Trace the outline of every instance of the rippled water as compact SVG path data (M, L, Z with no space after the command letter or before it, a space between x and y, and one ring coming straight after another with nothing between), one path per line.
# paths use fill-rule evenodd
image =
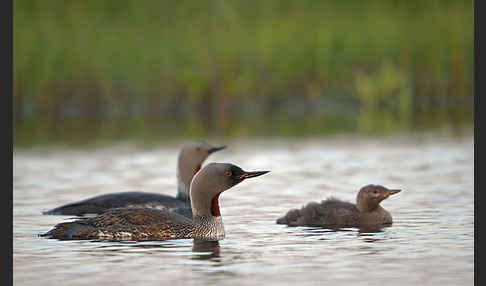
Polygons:
M41 212L63 204L110 192L136 190L176 194L176 155L181 141L144 149L130 144L84 149L62 148L15 150L13 164L13 272L15 285L45 285L59 283L73 285L100 283L107 285L136 283L140 285L158 285L169 283L196 285L254 285L258 282L268 285L324 285L330 283L334 285L370 285L374 283L397 285L472 285L474 269L474 198L474 156L472 135L456 138L428 136L375 138L349 137L345 136L325 139L285 140L280 139L213 143L226 143L230 146L224 151L211 155L207 162L232 162L248 170L269 169L272 173L238 184L219 198L227 238L218 243L194 244L192 240L180 240L145 242L61 241L36 237L58 223L70 218L63 216L42 216ZM340 231L303 227L292 228L275 224L275 220L289 209L299 207L310 201L319 201L331 195L354 202L357 190L370 182L394 188L403 188L402 192L382 202L382 206L393 214L394 224L378 233L362 233L352 228Z

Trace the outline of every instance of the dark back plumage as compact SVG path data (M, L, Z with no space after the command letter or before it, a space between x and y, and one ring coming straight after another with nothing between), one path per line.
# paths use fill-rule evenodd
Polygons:
M112 209L92 218L79 219L73 222L60 223L48 232L41 236L62 239L111 239L115 240L132 239L136 240L153 239L167 239L183 237L190 237L193 230L192 221L188 218L184 216L165 209L137 208L120 208L116 209Z

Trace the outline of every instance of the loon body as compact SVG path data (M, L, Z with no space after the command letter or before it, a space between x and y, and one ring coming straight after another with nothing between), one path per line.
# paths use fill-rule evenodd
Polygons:
M222 163L210 163L197 173L190 186L190 195L192 210L192 218L167 209L141 208L117 208L108 210L92 218L82 218L75 221L57 224L53 229L41 236L60 239L89 239L136 240L158 240L191 238L201 240L210 240L215 241L224 239L225 235L224 227L219 208L219 197L222 192L248 178L256 177L264 174L269 171L248 172L232 164Z

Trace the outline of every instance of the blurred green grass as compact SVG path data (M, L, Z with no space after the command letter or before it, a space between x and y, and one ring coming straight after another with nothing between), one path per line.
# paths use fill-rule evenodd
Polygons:
M473 122L473 2L441 0L419 1L318 1L256 0L236 1L144 1L86 0L80 1L14 0L13 72L14 144L23 145L69 140L73 137L87 140L108 134L118 134L124 138L146 137L155 132L164 132L178 136L205 136L213 134L228 136L269 134L301 136L345 131L354 132L384 132ZM95 133L99 124L111 125L114 132ZM127 124L147 131L130 133Z

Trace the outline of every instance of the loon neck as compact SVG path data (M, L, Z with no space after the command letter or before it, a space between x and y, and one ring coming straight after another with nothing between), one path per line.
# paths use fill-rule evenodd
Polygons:
M188 202L190 201L189 191L189 187L178 179L178 190L176 198L183 201Z
M177 199L182 200L188 202L190 201L190 180L189 182L185 182L179 170L177 173L177 174Z
M369 212L369 213L374 212L382 212L384 209L379 205L381 204L369 204L363 203L359 204L358 202L357 206L358 210L362 213L366 213Z
M201 164L198 164L194 170L186 170L184 174L181 169L183 169L180 163L179 164L177 172L177 188L178 190L177 195L177 199L182 200L188 202L190 201L190 185L192 180L194 176L201 168ZM193 172L191 173L189 175L189 172Z
M359 211L362 212L372 212L380 208L380 201L372 199L371 199L365 195L367 194L361 191L360 191L357 196L356 201L356 205Z
M225 232L223 223L221 215L216 217L211 215L194 215L193 218L193 231L192 238L200 240L205 240L216 241L221 240L225 238Z
M191 186L190 200L192 211L193 217L201 216L214 217L216 218L221 216L219 208L219 197L222 191L216 192L211 192L205 191L205 186L197 183L199 182L194 183L194 180Z
M193 219L192 223L194 231L193 238L204 240L219 240L224 239L225 233L222 218L220 214L218 201L220 192L212 197L208 193L195 191L199 186L198 186L193 183L191 187L191 204Z

